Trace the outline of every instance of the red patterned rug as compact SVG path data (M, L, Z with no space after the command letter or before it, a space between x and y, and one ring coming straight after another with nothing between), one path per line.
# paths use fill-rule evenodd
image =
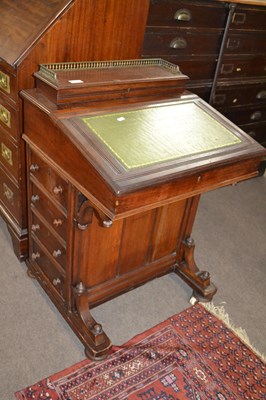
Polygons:
M16 393L16 399L23 400L115 400L186 400L237 400L242 399L253 400L266 399L266 378L265 363L219 319L201 305L197 304L140 335L136 337L122 347L116 347L106 360L99 362L94 362L87 359L75 365L36 384Z

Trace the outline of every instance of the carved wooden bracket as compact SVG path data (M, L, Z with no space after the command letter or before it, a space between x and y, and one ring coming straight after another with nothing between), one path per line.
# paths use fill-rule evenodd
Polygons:
M78 228L81 230L83 230L87 229L90 224L92 223L93 213L94 213L100 222L102 226L108 228L112 226L113 222L113 221L108 218L102 211L94 207L89 200L85 199L81 204L78 211L76 219Z
M212 299L217 290L216 286L212 283L210 279L210 275L208 271L200 271L197 266L194 258L194 254L195 246L194 241L190 236L183 241L183 256L181 261L176 264L176 273L180 275L194 290L194 296L203 300L208 301Z

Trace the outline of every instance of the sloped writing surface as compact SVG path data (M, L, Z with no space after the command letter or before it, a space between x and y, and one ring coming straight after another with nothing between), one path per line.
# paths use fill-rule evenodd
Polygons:
M89 117L82 117L82 120L90 130L119 162L128 170L142 167L176 159L186 156L194 155L230 146L234 146L241 143L241 139L230 131L209 114L194 103L186 103L182 104L167 105L140 109L116 113L111 113Z

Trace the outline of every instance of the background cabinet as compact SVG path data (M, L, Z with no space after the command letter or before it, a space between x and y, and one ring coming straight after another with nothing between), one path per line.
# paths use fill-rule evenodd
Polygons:
M161 57L179 65L182 72L189 76L190 80L187 85L188 89L196 93L216 108L227 117L262 144L266 145L266 5L266 1L256 2L244 2L260 4L262 6L242 4L241 0L237 2L178 0L150 0L150 5L142 53L144 57Z

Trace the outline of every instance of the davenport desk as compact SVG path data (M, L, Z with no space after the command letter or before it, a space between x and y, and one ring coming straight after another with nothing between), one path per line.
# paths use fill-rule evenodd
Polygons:
M183 90L186 79L176 66L160 59L115 62L98 62L52 64L42 65L36 75L36 88L21 92L24 102L24 139L27 145L28 212L30 229L28 266L29 274L37 278L49 296L85 346L86 356L99 360L108 353L111 344L101 325L92 318L91 308L156 277L174 271L193 289L193 298L210 301L217 290L211 281L209 273L198 268L194 259L194 244L191 233L201 193L256 176L260 161L266 151L260 145L197 96Z

